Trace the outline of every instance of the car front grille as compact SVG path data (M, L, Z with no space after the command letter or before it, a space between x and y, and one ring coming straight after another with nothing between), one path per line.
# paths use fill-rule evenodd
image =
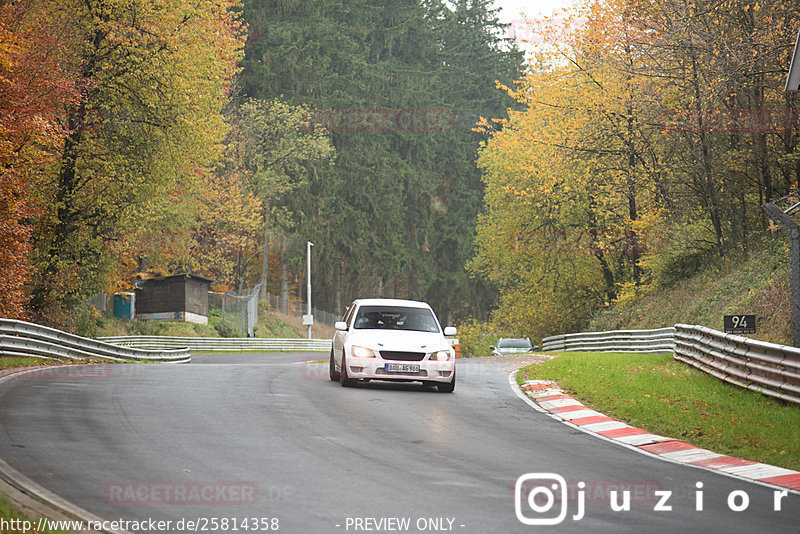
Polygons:
M426 353L415 352L393 351L385 351L381 350L380 353L381 357L386 360L409 361L420 361L424 358Z

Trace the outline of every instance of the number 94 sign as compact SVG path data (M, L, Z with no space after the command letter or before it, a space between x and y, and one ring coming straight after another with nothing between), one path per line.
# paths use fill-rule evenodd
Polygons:
M724 329L725 333L736 334L752 334L756 333L756 315L724 315Z

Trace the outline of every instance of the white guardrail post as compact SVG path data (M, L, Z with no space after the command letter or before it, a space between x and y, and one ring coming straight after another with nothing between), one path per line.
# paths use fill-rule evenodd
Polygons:
M800 349L751 339L718 331L700 326L678 324L673 327L651 330L625 330L568 334L547 337L542 340L542 351L639 352L674 352L674 358L729 383L800 405Z
M27 322L0 318L0 357L23 357L56 358L79 360L140 361L178 363L188 363L191 359L188 349L185 345L181 347L149 349L131 348L70 334L59 330Z

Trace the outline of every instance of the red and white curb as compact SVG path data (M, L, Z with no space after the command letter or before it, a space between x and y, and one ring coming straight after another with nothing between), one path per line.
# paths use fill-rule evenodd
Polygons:
M718 472L727 475L763 484L787 489L795 493L800 493L800 472L766 464L719 454L712 451L696 447L683 441L654 434L642 429L630 426L589 408L560 389L555 382L543 380L530 380L521 385L521 391L536 403L529 404L563 422L586 432L666 460ZM511 374L511 380L515 381L515 374Z

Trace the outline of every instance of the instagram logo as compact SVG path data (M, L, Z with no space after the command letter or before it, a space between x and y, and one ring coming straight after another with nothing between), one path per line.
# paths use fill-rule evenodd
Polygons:
M630 512L632 503L652 505L653 512L672 512L673 506L670 502L674 491L662 489L662 485L655 481L592 481L588 484L581 480L568 487L566 480L560 475L551 473L527 473L517 479L514 488L514 500L517 519L525 525L556 525L562 523L567 515L568 502L578 503L576 512L571 519L578 522L585 517L587 498L590 503L607 503L610 510L614 512ZM739 512L746 510L750 504L749 494L742 490L734 490L728 494L727 502L729 510ZM700 512L704 510L704 500L703 481L695 483L695 511ZM788 490L779 490L773 492L773 509L776 513L782 510L782 500L788 496Z
M514 492L515 511L518 519L521 523L528 525L557 525L565 520L567 512L567 482L562 476L552 473L527 473L517 479Z

